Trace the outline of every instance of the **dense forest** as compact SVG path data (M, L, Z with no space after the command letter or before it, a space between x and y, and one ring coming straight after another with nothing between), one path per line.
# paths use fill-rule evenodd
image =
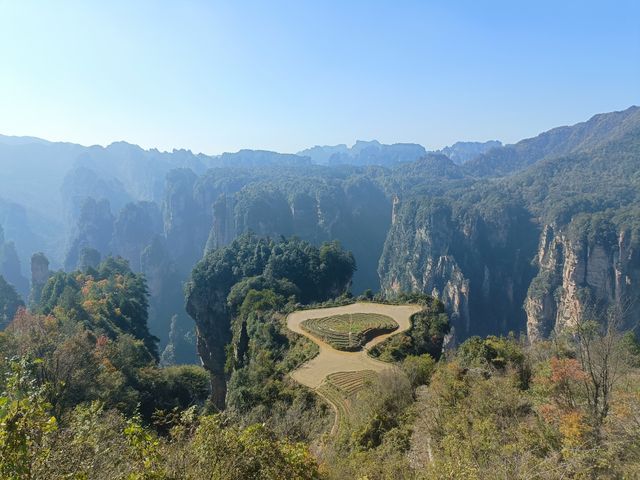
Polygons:
M85 478L195 479L296 478L635 478L640 470L640 289L640 107L630 107L512 144L461 142L431 153L420 145L371 142L311 148L296 154L246 150L217 156L148 150L121 142L104 148L0 136L0 158L5 170L0 185L0 477L14 479ZM317 386L304 383L297 374L317 367L331 343L294 331L289 320L305 313L322 324L321 309L332 309L335 328L326 338L345 338L356 347L335 357L362 367L323 370ZM366 319L369 331L359 331L353 315ZM377 331L375 319L393 327ZM384 312L405 312L381 320ZM43 157L47 168L32 168Z

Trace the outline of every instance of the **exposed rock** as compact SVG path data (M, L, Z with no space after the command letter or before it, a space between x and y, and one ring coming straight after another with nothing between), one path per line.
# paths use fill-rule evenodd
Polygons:
M13 286L6 282L4 278L0 274L0 330L4 330L14 318L19 308L24 307L24 303Z
M492 140L485 142L457 142L450 146L444 148L436 152L446 155L449 158L456 164L460 165L476 158L494 148L501 147L502 143L496 140Z
M112 249L115 254L119 255L128 260L131 267L134 272L141 272L141 253L151 242L152 238L162 232L162 220L160 211L156 204L149 202L128 203L119 213L117 219L115 220L112 244Z
M179 266L185 266L185 274L192 265L202 256L207 233L211 225L202 225L202 212L194 200L194 188L197 178L196 174L188 169L172 170L167 176L164 202L162 207L164 227L164 232L168 249Z
M89 247L85 247L80 251L79 266L80 271L86 271L89 269L97 269L102 259L102 256L98 250Z
M33 306L37 305L40 301L42 290L51 274L49 267L49 259L41 252L34 254L31 259L31 291L29 299L29 304Z
M190 353L185 352L188 348L180 344L179 336L193 329L193 321L188 318L184 309L184 296L182 286L184 279L178 270L168 250L165 239L156 234L145 249L141 252L140 261L141 272L145 275L150 296L149 301L149 328L152 334L159 338L161 349L171 342L171 332L174 331L174 349L172 358L174 363L192 363L195 355L195 339L191 345L192 349Z
M333 239L339 240L343 246L353 252L358 263L358 270L354 277L354 290L358 292L369 288L377 290L379 283L377 275L377 263L391 220L391 203L379 186L364 176L342 182L319 179L309 179L296 185L290 185L277 181L252 183L233 193L228 185L222 186L209 181L206 189L202 180L197 185L198 210L202 212L213 211L213 216L206 246L208 251L228 244L235 238L245 232L251 231L261 236L296 236L316 244ZM212 198L216 198L208 208L199 203ZM201 226L207 223L206 217L202 217ZM205 191L218 193L217 198Z
M486 213L471 207L461 212L454 210L448 202L423 199L396 204L394 221L388 235L380 262L379 272L383 289L387 294L415 290L433 295L444 303L450 315L458 340L477 334L520 332L526 330L526 316L522 309L529 283L535 272L529 263L535 252L535 245L528 238L537 234L527 212L517 206L502 206Z
M26 297L29 291L29 287L28 280L22 275L20 262L14 241L5 241L2 227L0 225L0 275L2 275L6 281L14 287L20 295Z
M92 198L88 198L82 206L74 237L65 260L65 270L72 271L79 267L80 254L83 249L87 247L96 249L103 257L112 252L110 247L113 234L114 218L111 212L110 203L106 200L101 200L97 201Z
M616 305L630 312L628 322L633 322L632 318L638 311L637 303L634 299L638 294L634 287L640 280L640 259L638 254L637 241L628 230L621 230L614 241L606 237L590 241L586 236L576 236L563 230L558 231L554 226L546 225L542 232L538 253L535 260L540 269L529 290L525 304L527 315L527 328L529 337L534 340L548 335L554 329L561 329L576 323L584 309L594 303L602 305Z

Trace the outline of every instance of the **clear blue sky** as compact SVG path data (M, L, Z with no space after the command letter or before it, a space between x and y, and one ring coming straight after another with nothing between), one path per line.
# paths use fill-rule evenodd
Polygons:
M0 0L0 134L31 135L86 144L107 144L118 139L160 149L189 148L196 152L215 153L253 147L292 152L316 144L352 143L357 139L378 139L384 142L417 142L434 149L459 140L499 139L509 143L558 125L576 123L596 113L622 109L640 102L640 1L404 1L400 0L182 1L63 1Z

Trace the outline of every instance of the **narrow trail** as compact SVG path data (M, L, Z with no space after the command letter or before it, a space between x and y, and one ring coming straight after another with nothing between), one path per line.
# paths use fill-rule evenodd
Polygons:
M377 372L393 369L391 364L374 359L366 352L372 347L392 336L411 329L411 322L410 317L422 308L416 305L391 305L372 303L367 302L335 307L296 311L287 316L286 323L289 329L310 339L319 346L319 354L311 360L290 373L291 377L298 382L314 390L330 404L336 413L336 419L331 434L336 432L339 419L339 406L317 390L322 385L327 376L333 373L369 370ZM344 314L353 314L355 313L369 313L387 315L397 322L399 328L390 333L377 336L366 343L362 350L354 352L339 351L335 349L327 343L302 329L301 323L306 320Z

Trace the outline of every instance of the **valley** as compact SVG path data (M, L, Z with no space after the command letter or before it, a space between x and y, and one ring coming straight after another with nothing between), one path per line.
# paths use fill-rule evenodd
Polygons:
M640 480L640 21L640 1L595 2L299 1L92 2L20 0L0 3L0 475L0 480Z
M418 466L433 475L455 465L485 474L501 468L505 478L521 478L511 465L522 461L532 468L602 469L586 460L563 457L574 442L593 442L625 472L634 471L634 450L617 452L613 438L636 438L623 428L635 416L637 331L640 308L640 182L637 153L640 149L640 107L629 107L509 145L460 143L436 152L415 145L360 142L353 147L316 147L298 155L248 150L212 158L183 151L161 153L122 143L102 148L0 140L0 157L19 170L22 158L50 153L61 169L51 180L60 183L61 199L52 203L34 194L21 203L0 201L0 323L5 372L27 369L43 380L41 399L62 422L60 434L43 433L59 456L67 434L80 439L84 427L67 423L70 414L96 422L125 422L139 414L137 425L152 437L191 428L185 449L205 435L260 441L261 424L283 456L300 441L304 460L330 469L329 479L368 474L372 478L415 478ZM536 439L554 432L542 450L526 443L526 455L513 459L528 426L537 425ZM586 374L607 367L620 370L610 383L585 384ZM183 426L173 413L198 410L197 425ZM459 431L469 418L493 433ZM476 462L477 435L486 447L486 465ZM177 440L166 437L156 451L171 452ZM81 413L84 407L101 404L110 413ZM557 382L580 394L567 400ZM613 396L624 411L600 402ZM42 358L42 363L28 364L32 354ZM174 466L160 462L157 467L169 472ZM40 186L42 177L22 179ZM494 405L505 407L496 417Z

